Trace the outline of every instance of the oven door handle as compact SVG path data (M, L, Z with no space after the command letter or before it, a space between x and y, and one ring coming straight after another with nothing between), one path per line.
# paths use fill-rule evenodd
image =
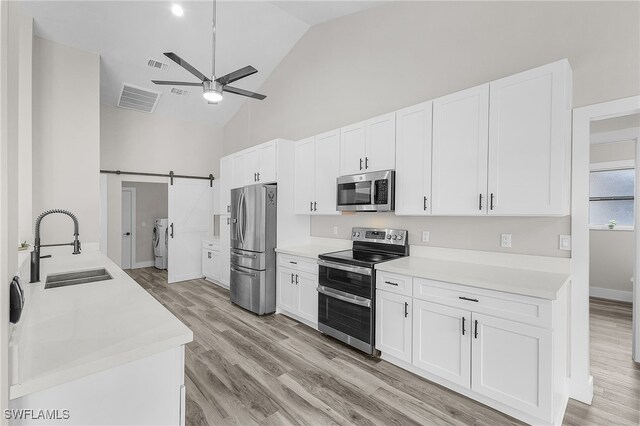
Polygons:
M318 266L324 266L328 268L336 269L359 274L371 276L373 271L369 268L344 264L322 260L318 260Z
M323 286L318 286L317 291L321 294L352 304L369 308L371 307L371 300L344 292L337 290L331 289L327 287Z

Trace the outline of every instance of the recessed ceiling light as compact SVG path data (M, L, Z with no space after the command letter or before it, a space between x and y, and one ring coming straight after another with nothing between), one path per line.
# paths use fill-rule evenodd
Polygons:
M171 9L173 14L176 16L183 16L184 12L182 7L180 5L176 4L174 4Z

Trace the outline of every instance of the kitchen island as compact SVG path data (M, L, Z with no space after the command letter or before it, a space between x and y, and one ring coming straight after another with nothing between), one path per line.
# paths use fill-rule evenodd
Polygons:
M184 418L184 345L194 339L191 331L105 255L97 251L86 251L79 255L56 251L52 257L41 261L41 282L29 284L28 265L23 266L21 275L26 301L21 320L12 331L10 343L10 409L45 409L68 410L68 418L63 424L183 424ZM109 280L55 288L44 289L47 276L56 273L87 270L104 267L113 278ZM30 424L24 420L13 424Z

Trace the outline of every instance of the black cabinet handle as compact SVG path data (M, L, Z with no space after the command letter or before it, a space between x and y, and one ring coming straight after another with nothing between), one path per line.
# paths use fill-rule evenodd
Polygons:
M479 210L482 210L482 198L483 198L482 194L479 194Z
M425 195L423 198L423 210L427 211L427 198Z
M313 203L311 200L310 205L310 211L313 211Z
M479 302L479 300L477 299L469 298L461 296L460 295L459 299L469 301L475 302Z
M226 220L227 225L231 224L230 223L230 219L228 216Z
M368 169L368 157L365 157L365 169Z
M256 182L257 181L256 174L255 172L254 174L254 182Z
M293 285L294 281L294 275L295 274L291 273L291 282Z
M493 210L494 208L494 195L492 192L490 195L490 210Z
M171 228L170 237L173 238L174 238L174 225L175 224L171 223L170 228Z
M259 183L260 179L260 172L257 172L257 180Z
M465 323L466 319L465 317L462 317L462 335L464 336L466 331L465 327Z
M296 276L295 282L297 286L299 282L298 279L299 281L299 277L296 273L295 278Z
M314 205L314 211L317 211L317 202L314 201L313 203Z
M230 205L227 205L227 212L230 213Z
M297 262L293 261L288 262L291 264L296 264L297 266Z
M405 302L405 310L404 314L405 318L408 317L408 302Z
M398 286L399 284L394 282L388 281L384 281L384 283L395 286Z
M475 325L474 338L477 339L478 335L478 320L475 320Z
M360 158L360 165L359 167L361 171L363 168L362 164L363 162L362 158Z

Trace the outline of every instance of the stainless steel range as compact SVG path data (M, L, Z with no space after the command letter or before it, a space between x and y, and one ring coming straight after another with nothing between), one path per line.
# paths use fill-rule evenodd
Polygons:
M375 346L375 264L409 255L408 234L406 230L368 228L352 228L352 250L346 250L319 255L318 318L318 330L369 354L373 354Z

